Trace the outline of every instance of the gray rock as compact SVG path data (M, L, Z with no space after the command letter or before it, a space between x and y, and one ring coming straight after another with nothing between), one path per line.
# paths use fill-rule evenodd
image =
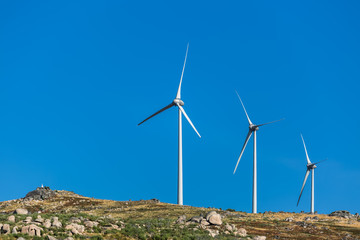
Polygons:
M80 219L75 217L71 217L69 220L70 223L81 223L81 220Z
M217 237L215 236L219 235L219 230L207 229L206 230L210 233L208 234L212 237Z
M42 215L38 215L36 219L35 218L35 222L42 223L44 222L44 219L40 216Z
M225 229L230 232L234 231L233 230L233 227L229 224L228 223L225 225Z
M15 214L23 215L27 215L28 214L28 210L27 209L23 209L19 208L20 209L16 209L14 213Z
M4 234L10 234L11 231L10 226L9 224L4 224L1 229L1 233Z
M208 222L209 220L209 219L212 215L217 214L216 211L211 211L207 213L205 218Z
M349 219L356 219L356 216L347 211L343 210L339 210L341 211L336 211L329 214L329 216L335 216L344 218Z
M74 238L70 237L68 237L63 240L74 240Z
M304 221L310 221L311 219L311 217L305 217Z
M252 239L255 240L266 240L266 236L256 236Z
M12 231L12 234L17 234L18 232L18 228L19 227L15 226Z
M46 219L43 225L45 228L50 228L52 224L51 223L50 219Z
M203 219L203 217L199 216L196 216L192 217L189 221L197 223L200 223Z
M23 221L26 223L28 223L32 222L32 218L30 215L29 217L25 217L27 218Z
M49 240L56 240L58 239L52 236L48 235L47 238Z
M62 224L59 220L58 222L58 217L53 217L52 220L53 218L52 226L57 228L61 228L62 226Z
M99 223L95 221L85 221L84 223L85 227L89 228L93 228L94 226L98 226Z
M80 234L84 232L85 228L83 225L81 225L74 223L72 223L68 225L64 228L67 230L69 230L74 234Z
M295 220L291 217L287 217L289 218L285 218L285 221L289 222L293 222Z
M205 227L210 225L211 224L207 221L205 220L207 219L202 219L200 223L201 226Z
M243 228L241 228L237 230L235 234L237 236L246 237L247 235L247 231Z
M12 215L8 217L8 221L11 222L15 222L15 217L16 216Z
M209 213L212 213L210 214L208 213L206 217L206 220L210 223L214 225L221 225L222 223L221 217L219 213L218 215L215 211Z
M24 199L25 200L43 200L48 199L55 196L55 192L53 191L48 187L38 187L37 189L28 193L27 194Z
M41 234L41 231L43 231L43 229L33 224L30 225L22 227L21 233L24 234L28 234L30 236L39 236L40 238Z
M22 237L18 237L20 238L17 238L17 240L26 240Z
M176 224L182 224L186 222L186 215L183 215L179 216L177 220L176 219Z

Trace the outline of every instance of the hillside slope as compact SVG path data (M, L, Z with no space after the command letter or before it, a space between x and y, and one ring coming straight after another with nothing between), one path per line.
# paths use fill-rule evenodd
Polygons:
M21 237L27 239L96 239L231 239L269 239L360 239L360 217L352 215L341 217L318 214L313 215L290 213L275 213L253 214L209 208L201 208L162 203L155 199L138 201L120 201L102 200L86 197L67 191L52 191L47 188L40 188L25 198L0 202L0 219L1 239L17 239Z

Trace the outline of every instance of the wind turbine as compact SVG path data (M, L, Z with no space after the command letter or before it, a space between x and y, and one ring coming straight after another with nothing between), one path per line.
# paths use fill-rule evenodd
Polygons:
M278 120L262 124L256 125L252 123L247 113L243 103L239 95L236 90L236 93L241 103L247 118L249 125L249 130L239 157L233 173L234 175L244 151L249 140L252 134L254 133L254 137L253 158L253 196L252 209L252 213L257 213L257 154L256 135L256 131L259 130L259 127L262 126L283 120L283 119Z
M185 59L181 75L180 82L177 93L176 98L168 105L155 113L138 124L139 125L140 125L151 118L168 109L174 106L178 106L178 198L177 202L179 205L183 205L183 178L182 155L182 114L183 114L199 137L201 138L200 134L198 132L182 106L184 106L184 102L181 99L181 88L184 71L188 52L189 45L188 43L186 52Z
M314 172L315 168L317 168L316 164L317 164L326 160L326 159L315 163L311 163L310 159L309 159L306 147L302 134L301 135L306 155L307 163L307 169L303 183L297 205L298 206L300 200L305 184L311 170L312 175L311 184L311 205L310 210L311 214L314 214Z

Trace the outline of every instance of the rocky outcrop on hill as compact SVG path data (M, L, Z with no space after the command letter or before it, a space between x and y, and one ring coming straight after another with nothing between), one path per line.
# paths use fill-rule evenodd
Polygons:
M44 186L46 187L39 187L32 191L28 193L27 194L24 199L25 200L43 200L48 199L55 196L55 191L53 191L48 187Z
M329 216L335 216L344 218L349 219L356 219L360 216L357 214L354 215L347 211L343 210L338 210L340 211L335 211L329 214Z

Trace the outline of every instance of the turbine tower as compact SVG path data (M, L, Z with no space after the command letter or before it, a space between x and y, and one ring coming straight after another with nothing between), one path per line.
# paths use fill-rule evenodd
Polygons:
M311 163L310 159L309 158L304 140L302 134L301 136L306 154L307 164L307 168L305 176L301 190L300 195L298 199L297 206L298 206L303 190L310 172L310 170L312 174L311 183L311 200L310 213L313 214L314 214L314 169L318 167L315 165L326 160L323 160L316 163Z
M176 98L168 105L155 113L138 124L139 125L140 125L151 118L168 109L174 106L178 106L178 197L177 202L179 205L183 205L183 172L182 159L183 161L182 154L182 114L183 114L189 123L200 138L201 138L200 134L198 132L182 106L184 106L184 102L181 99L181 88L184 71L186 63L189 45L188 43L186 52L185 59L181 75L180 82L177 93Z
M284 120L282 119L262 124L257 125L252 123L247 113L243 103L238 93L236 92L237 95L241 103L247 118L249 125L249 130L239 157L233 173L234 175L236 171L241 158L248 142L252 134L254 134L254 138L253 157L253 194L252 209L252 213L257 213L257 158L256 131L259 130L259 127L265 125L279 121Z

